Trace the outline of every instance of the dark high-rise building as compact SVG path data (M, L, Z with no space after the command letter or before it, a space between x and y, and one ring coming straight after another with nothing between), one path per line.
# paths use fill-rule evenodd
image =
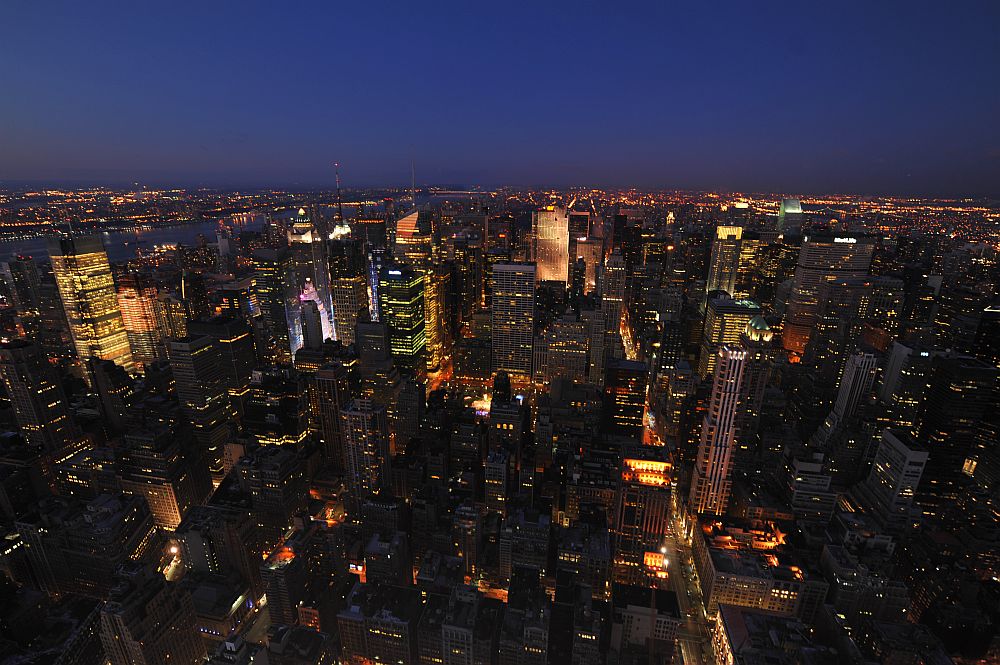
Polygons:
M190 322L188 329L191 336L205 335L211 338L220 354L222 380L228 393L232 407L238 413L242 414L249 390L253 371L256 364L256 355L253 334L245 320L235 315L214 317Z
M105 598L114 586L114 575L120 565L130 560L151 561L160 558L162 542L145 499L140 496L102 494L87 502L65 498L52 498L40 503L35 511L16 522L17 530L24 544L24 554L30 578L17 580L51 595L66 594L79 594L100 599Z
M875 244L871 237L861 235L847 234L841 236L828 234L817 234L804 237L797 263L791 295L788 303L783 332L783 345L785 349L801 354L805 351L818 315L820 305L819 292L821 283L839 278L865 276L870 269Z
M225 447L231 436L232 412L224 381L224 365L222 355L214 340L206 334L170 340L168 344L171 367L179 400L194 429L194 437L214 478L219 480L225 471L223 462Z
M192 442L186 437L187 431L170 423L161 422L151 419L133 419L125 436L120 455L119 479L124 492L145 497L157 526L170 531L175 529L190 508L203 502L211 492L210 477L199 456L191 454Z
M633 437L641 437L644 426L643 421L649 372L647 366L642 362L619 359L609 362L606 369L606 375L604 388L605 398L606 423L610 430L616 433Z
M307 382L300 372L289 367L273 367L253 372L243 420L246 431L260 445L290 446L297 451L309 436L310 422Z
M169 582L159 573L137 564L129 564L120 571L107 603L102 607L100 615L100 633L106 659L112 665L163 665L167 663L182 665L199 665L206 658L206 648L198 631L194 604L188 592L177 583Z
M973 475L975 470L974 455L977 431L981 422L990 410L996 408L999 369L973 357L963 356L938 356L933 361L922 406L918 440L926 446L929 454L918 492L918 500L926 516L940 517L943 510L960 496L965 480Z
M12 405L19 430L28 442L50 451L56 451L79 441L81 433L70 415L65 394L54 369L48 362L42 349L34 343L24 340L16 340L0 345L0 374Z
M351 402L341 413L341 432L345 462L346 481L353 494L360 499L389 486L389 467L390 455L388 422L385 407L370 400L359 399Z

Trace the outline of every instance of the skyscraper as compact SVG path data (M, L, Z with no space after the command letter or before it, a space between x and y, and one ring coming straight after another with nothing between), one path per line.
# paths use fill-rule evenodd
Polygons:
M801 226L803 217L803 213L800 200L788 198L781 201L778 218L778 230L789 232L797 232Z
M305 209L300 208L292 226L288 233L288 240L297 280L296 286L299 294L309 293L315 301L323 319L322 328L332 332L334 327L333 312L333 304L330 285L330 269L327 250L327 241L318 227L319 219L306 213Z
M169 341L170 364L176 383L176 390L181 405L194 428L194 435L206 463L215 479L219 481L224 473L223 462L225 445L229 441L231 416L229 396L224 383L222 354L212 338L207 335L199 335Z
M163 340L167 333L161 304L156 287L143 276L134 271L120 277L117 292L117 299L134 361L139 369L147 363L164 359L165 352Z
M371 400L357 399L341 411L341 427L347 486L357 501L388 487L390 481L389 473L390 450L388 421L385 407Z
M714 291L724 291L731 296L734 295L737 275L740 263L740 250L743 231L742 227L736 226L721 226L716 226L716 231L712 246L708 277L706 284L706 304L708 295Z
M782 341L785 349L800 354L805 351L820 309L819 291L821 283L845 277L861 277L867 274L871 265L875 242L871 237L853 234L840 236L829 234L818 234L805 236L800 250L791 293L787 307Z
M697 513L721 514L725 511L730 495L734 448L737 431L736 419L748 351L723 345L717 352L710 405L702 423L701 439L690 490L690 509Z
M423 273L405 266L384 267L379 277L380 320L388 326L390 350L394 360L401 368L422 379L426 374L426 344L425 279Z
M567 285L569 281L569 219L566 209L558 206L550 205L532 212L532 228L534 243L534 258L537 266L536 279L540 281L557 281Z
M448 350L448 326L446 296L450 283L450 271L442 268L437 270L429 270L425 273L424 292L425 322L427 357L427 370L436 371L440 366Z
M536 266L532 264L498 263L493 265L493 286L491 316L492 328L492 372L505 371L514 379L528 381L532 374L533 340L534 334Z
M928 458L928 451L906 433L887 429L883 431L868 477L852 491L881 527L893 534L919 523L919 511L915 510L916 493Z
M605 408L605 419L609 429L618 434L638 438L642 436L644 426L643 419L645 409L649 369L644 362L619 359L607 363L604 390L606 403Z
M70 416L65 394L55 372L48 362L42 349L35 343L19 339L3 344L0 348L0 374L12 405L19 430L30 444L41 446L48 451L56 451L78 440L81 433Z
M925 515L939 516L949 503L954 502L961 494L964 482L974 474L977 461L974 456L977 432L985 415L996 406L999 369L971 356L939 356L933 359L926 392L921 409L921 422L917 439L927 446L929 455L918 493L918 498Z
M286 250L262 249L254 253L253 259L257 272L255 284L264 330L264 342L263 355L278 363L291 364L294 354L302 345L301 303L296 285L297 279L291 255Z
M48 248L56 281L78 356L82 359L93 357L113 361L131 372L136 371L126 330L122 320L110 266L104 246L98 236L52 238L48 242Z
M706 311L698 368L698 373L703 380L712 374L718 357L715 351L724 345L737 346L750 321L761 314L761 307L751 300L735 300L716 291L715 297L709 299Z
M367 285L365 278L361 273L353 276L332 277L331 285L334 307L335 326L337 339L347 345L355 343L355 327L357 323L359 310L369 311L369 301Z

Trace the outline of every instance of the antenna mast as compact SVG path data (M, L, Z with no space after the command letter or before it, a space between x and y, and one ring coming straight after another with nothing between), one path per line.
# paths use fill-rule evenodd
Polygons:
M338 222L344 222L341 193L341 186L339 172L339 162L334 162L335 170L338 214Z

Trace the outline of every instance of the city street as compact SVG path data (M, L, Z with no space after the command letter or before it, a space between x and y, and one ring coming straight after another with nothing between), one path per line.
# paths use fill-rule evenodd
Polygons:
M710 629L704 611L700 588L693 573L688 572L691 567L690 549L679 542L671 532L665 540L670 562L670 577L672 588L676 595L682 616L682 623L677 640L684 664L698 664L711 665L714 661L711 649Z

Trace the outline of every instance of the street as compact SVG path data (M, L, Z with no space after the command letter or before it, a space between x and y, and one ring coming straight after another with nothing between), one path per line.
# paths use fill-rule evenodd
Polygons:
M683 663L694 665L712 665L714 661L711 649L711 641L709 624L705 616L700 588L693 573L689 573L691 565L691 553L689 548L679 543L671 531L665 540L671 563L669 577L679 605L682 616L682 625L678 632L677 643L681 652Z

